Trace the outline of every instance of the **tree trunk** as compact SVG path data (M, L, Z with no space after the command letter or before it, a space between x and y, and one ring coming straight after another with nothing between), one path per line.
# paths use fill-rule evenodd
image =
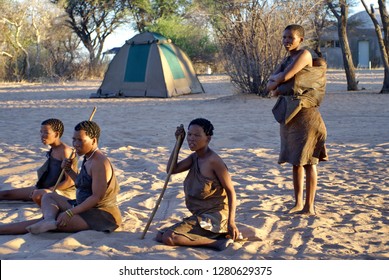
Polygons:
M327 0L327 3L331 11L337 19L337 25L339 41L341 47L344 67L347 80L347 91L354 91L358 90L358 83L355 77L355 69L352 58L351 51L349 45L347 34L347 28L348 6L346 1L339 1L340 11L340 15L333 5L331 0Z
M380 92L381 93L387 93L385 94L389 93L389 69L385 68L384 71L384 77L383 86Z
M338 19L338 32L339 40L342 51L343 60L347 81L347 91L353 91L358 90L358 83L355 77L355 68L353 63L351 51L349 45L347 34L347 25L348 7L342 3L341 8L341 16L339 21Z
M380 15L381 15L381 19L383 26L383 30L384 38L382 38L382 35L381 30L377 31L377 27L376 30L377 34L381 35L378 38L380 42L381 40L384 48L381 52L384 63L384 77L383 86L380 92L381 93L389 93L389 55L388 57L389 49L389 18L385 3L385 1L379 0L378 0ZM381 41L380 44L381 46Z
M362 4L363 4L366 11L370 17L374 25L379 45L380 52L384 67L384 77L383 86L380 93L389 93L389 63L387 39L388 30L388 22L386 8L380 6L380 11L382 22L384 27L384 31L385 39L383 38L381 28L376 17L374 8L370 9L366 6L365 2L362 0ZM382 0L378 2L382 5Z
M30 71L31 67L30 64L30 57L28 52L19 41L20 36L21 28L22 25L18 25L17 28L15 35L15 43L16 45L19 49L24 54L23 63L22 73L22 77L25 78L29 79L30 77Z

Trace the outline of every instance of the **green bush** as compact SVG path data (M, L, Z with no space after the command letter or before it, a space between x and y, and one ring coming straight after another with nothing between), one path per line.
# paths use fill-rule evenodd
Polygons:
M172 17L158 19L156 23L147 27L148 31L160 33L167 38L171 39L173 43L180 47L189 57L194 62L201 62L212 63L215 56L218 51L216 43L212 41L208 33L208 31L188 22L184 19L178 16L170 16Z

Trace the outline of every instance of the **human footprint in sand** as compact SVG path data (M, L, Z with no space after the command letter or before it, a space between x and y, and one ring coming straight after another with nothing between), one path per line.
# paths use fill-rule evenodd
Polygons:
M84 155L84 160L79 175L71 169L72 161L67 159L63 161L63 166L67 174L75 180L77 191L76 200L72 201L67 198L56 193L48 193L43 196L41 206L43 218L24 222L0 226L0 234L20 234L29 232L37 234L53 230L64 232L76 232L89 229L100 231L111 232L118 228L121 222L121 216L120 211L116 203L116 198L119 191L119 186L112 166L108 158L98 148L98 143L100 135L100 128L94 121L83 121L76 125L73 137L73 145L76 151L79 156Z
M280 94L279 89L280 85L292 85L285 92L294 91L293 83L286 83L302 72L325 71L323 72L318 72L324 80L312 80L312 83L320 82L323 86L316 88L313 86L309 86L309 91L302 94L296 92L292 92L292 94L302 100L303 107L298 112L288 123L280 123L281 149L278 162L281 164L287 162L293 164L293 182L295 198L295 205L288 213L298 213L310 215L315 215L314 199L317 187L317 170L316 166L319 161L324 161L328 160L325 143L327 133L325 125L318 109L325 93L325 74L326 65L322 60L317 60L318 65L313 65L313 61L311 53L307 50L300 49L302 43L304 39L304 30L302 26L293 24L286 27L283 33L283 44L289 54L270 77L267 86L267 90L276 95ZM303 202L304 170L306 177L306 194L305 205ZM321 68L311 69L320 66Z
M173 162L173 152L167 164L167 171L173 163L172 175L189 170L186 178L184 182L185 202L188 209L193 215L170 227L160 230L157 235L156 240L167 245L176 246L203 246L212 248L218 250L224 250L238 238L239 232L235 223L236 201L236 194L227 168L223 160L212 150L208 146L211 140L214 128L210 121L200 118L191 121L188 127L187 142L192 154L180 162ZM177 140L178 150L181 148L186 133L183 127L181 126L176 129L175 135ZM228 234L230 238L226 238Z
M47 159L43 165L37 170L38 176L38 180L35 186L9 190L0 191L0 200L19 200L30 201L32 200L39 205L43 194L51 192L57 182L62 170L61 165L63 160L69 157L72 153L72 148L61 141L64 130L64 126L61 120L53 118L45 120L41 123L40 133L42 144L50 146L50 150L47 153ZM69 176L65 175L57 186L56 190L63 195L69 198L75 198L75 193L74 182ZM77 162L75 162L72 167L75 171L77 168Z

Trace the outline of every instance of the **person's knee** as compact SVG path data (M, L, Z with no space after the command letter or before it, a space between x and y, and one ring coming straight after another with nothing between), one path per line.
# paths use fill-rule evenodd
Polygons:
M12 193L8 190L4 190L0 192L0 199L2 199L9 198L11 194Z
M174 246L176 245L174 241L175 237L175 233L170 231L165 232L162 236L162 241L165 245Z
M316 171L316 165L305 165L304 167L306 174L311 175L311 176L315 175Z
M309 164L302 166L306 169L315 169L316 167L316 165L314 164Z
M35 203L40 204L42 196L43 196L43 194L41 190L34 190L31 197L32 199Z
M55 194L51 192L50 193L44 192L42 193L41 194L41 202L42 204L46 202L44 201L51 201L55 200L54 197Z
M162 237L163 237L163 233L162 232L158 232L156 236L156 241L159 242L163 242Z

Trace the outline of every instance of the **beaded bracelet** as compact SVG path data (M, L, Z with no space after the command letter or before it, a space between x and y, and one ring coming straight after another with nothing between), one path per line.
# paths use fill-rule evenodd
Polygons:
M73 212L69 209L64 212L71 218L74 216Z

